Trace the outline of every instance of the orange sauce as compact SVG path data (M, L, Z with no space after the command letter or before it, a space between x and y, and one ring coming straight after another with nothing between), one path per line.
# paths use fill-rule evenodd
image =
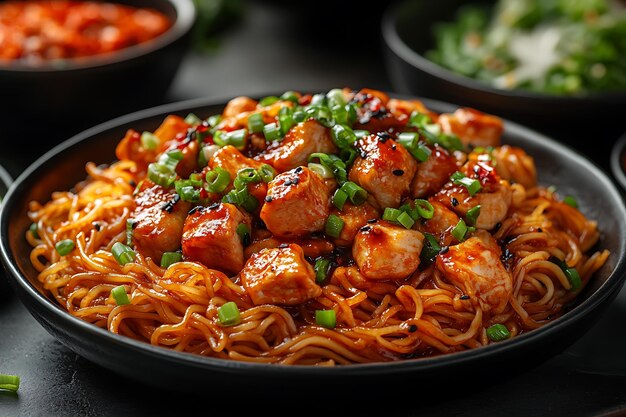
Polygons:
M0 2L0 62L22 61L31 65L50 60L79 58L112 53L128 47L149 41L167 31L173 25L169 18L157 10L112 3L104 3L92 1L63 1L28 0Z

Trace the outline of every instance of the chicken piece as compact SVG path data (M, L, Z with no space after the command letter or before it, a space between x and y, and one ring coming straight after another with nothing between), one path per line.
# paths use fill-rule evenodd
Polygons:
M239 211L236 206L226 203L221 203L207 207L199 207L190 213L184 224L184 231L182 237L182 246L184 258L202 263L209 268L213 268L235 274L240 271L244 264L244 251L241 239L237 232L237 227L241 224L245 224L250 227L250 219Z
M361 273L367 278L373 280L396 280L405 278L417 270L420 263L420 255L423 245L424 236L419 231L405 228L386 221L379 221L361 228L354 239L352 250L352 255L356 262Z
M253 254L246 263L240 275L241 282L255 305L267 304L290 305L300 304L322 295L322 288L315 283L315 273L313 267L306 261L302 248L294 243L284 247L263 249Z
M417 162L403 146L397 144L394 140L374 135L369 135L357 141L357 146L360 150L361 155L356 158L349 172L349 179L358 184L373 196L380 209L391 207L397 208L405 196L409 193L411 182L417 170Z
M503 130L503 124L501 119L495 116L487 114L471 108L459 108L453 114L447 113L439 115L438 121L444 133L458 136L465 146L471 145L476 147L499 146L501 137Z
M304 235L324 229L326 220L330 213L330 203L332 187L328 186L320 176L306 167L300 167L277 175L268 185L267 196L259 214L269 231L279 237L291 237Z
M182 159L177 163L175 171L182 178L187 178L199 169L198 161L199 147L198 141L185 139L185 135L179 135L178 137L165 143L163 147L165 148L164 153L174 150L180 150L182 153Z
M190 125L185 122L184 119L179 116L175 115L168 115L163 121L159 127L154 131L154 135L158 137L162 146L160 151L164 151L167 147L165 144L175 138L178 134L182 133L185 134Z
M136 207L130 217L133 228L132 241L139 252L145 257L150 257L154 262L159 263L164 252L171 252L180 249L184 222L190 207L190 203L180 200L174 189L168 190L146 179L141 184L135 198Z
M411 184L411 195L415 198L423 198L431 195L437 192L449 179L450 175L454 173L458 168L457 161L445 148L435 145L430 155L426 161L418 163L417 172Z
M151 150L143 147L140 133L132 129L128 129L124 137L118 144L115 151L116 156L118 160L129 160L134 161L137 165L138 170L143 171L147 169L148 165L156 160L158 154L157 150Z
M432 111L425 106L422 101L416 100L405 100L392 98L387 102L387 107L390 112L394 114L396 118L402 120L403 116L407 119L415 111L419 112L419 113L428 115L433 122L436 122L438 118L438 114Z
M498 174L501 178L521 184L526 188L531 188L537 186L537 176L536 169L533 157L529 155L521 148L508 145L504 145L493 150L493 156L496 161L495 167Z
M255 110L257 107L257 101L251 98L244 96L240 96L232 99L227 103L221 115L225 118L232 117L244 112L249 112Z
M265 164L245 156L232 145L226 145L215 152L210 159L208 163L209 167L212 169L219 167L229 172L232 181L235 179L240 169L247 168L259 169Z
M338 246L350 246L360 228L368 224L368 221L378 219L380 215L379 211L370 204L366 202L358 206L348 203L345 204L342 210L339 210L333 207L330 213L338 216L345 223L338 238L332 239Z
M299 239L295 241L302 249L305 256L311 258L316 258L331 254L335 247L335 246L332 242L325 238L319 237L312 237L310 238ZM276 248L282 245L289 243L290 239L279 239L275 237L267 237L255 241L245 248L244 252L244 256L248 258L260 250L266 248Z
M258 155L255 159L262 161L271 165L280 172L286 171L297 167L306 165L309 155L316 152L320 152L330 154L336 153L338 150L331 138L329 130L318 122L312 119L300 123L295 126L286 134L285 138L274 147L268 148L266 152Z
M467 173L467 178L478 179L481 185L481 190L471 197L466 187L449 182L434 196L435 200L445 205L460 216L466 216L467 212L478 205L482 207L474 225L480 229L491 230L506 217L511 204L512 192L508 182L499 179L493 167L484 162L470 162L463 167L462 172Z
M500 258L501 251L495 239L488 232L478 232L476 235L457 245L449 247L448 252L437 255L436 266L450 282L457 286L485 311L491 311L495 315L503 312L512 293L512 278L505 268Z
M404 126L406 122L406 116L402 115L400 120L386 107L389 101L388 95L381 91L369 89L362 89L353 96L351 102L357 104L357 119L354 128L367 130L373 132L381 132L399 128Z
M458 224L460 218L457 214L447 208L447 206L431 198L430 202L434 210L433 217L424 222L419 226L420 230L438 236L443 239L444 235L447 233Z

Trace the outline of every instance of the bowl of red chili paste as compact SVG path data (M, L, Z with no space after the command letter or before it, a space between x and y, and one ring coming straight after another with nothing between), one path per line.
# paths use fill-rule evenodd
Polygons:
M0 90L4 93L0 104L0 138L19 144L35 142L49 144L65 134L83 129L98 122L135 110L161 103L165 98L182 61L191 44L191 32L196 19L196 11L192 0L109 0L103 1L32 0L20 1L0 1Z

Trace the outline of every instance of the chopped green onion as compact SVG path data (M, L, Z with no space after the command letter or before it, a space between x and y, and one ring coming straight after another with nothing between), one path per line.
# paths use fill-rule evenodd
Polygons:
M259 104L259 105L263 107L271 105L275 103L280 100L280 98L276 96L268 96L260 99Z
M182 254L179 252L165 252L162 256L160 266L163 268L167 268L171 265L175 263L180 262L183 260Z
M571 285L570 291L576 291L581 288L582 282L582 281L578 272L576 268L570 267L564 270L565 275L567 278Z
M417 212L421 218L427 219L431 219L434 215L434 208L430 202L426 200L422 199L417 199L414 201Z
M432 153L431 149L424 144L419 142L419 137L417 133L413 132L401 132L397 138L397 142L407 149L416 160L423 162L427 160Z
M456 226L452 229L451 233L460 243L464 240L468 230L467 226L463 219L460 219Z
M198 116L193 113L189 113L184 120L185 122L186 123L192 126L196 126L201 124L203 122L202 121Z
M469 178L462 173L457 170L450 178L454 184L461 185L465 187L468 191L471 196L475 195L482 188L480 183L478 180Z
M314 105L312 105L306 108L305 112L308 117L314 119L324 126L330 128L331 128L336 124L331 111L328 107L324 106Z
M251 115L248 117L248 130L252 133L260 133L263 131L264 123L264 119L262 114L260 113L256 113Z
M471 226L475 226L478 218L480 214L481 207L482 206L478 205L468 210L466 214L466 218L468 222Z
M126 290L126 288L122 285L116 287L111 290L111 294L113 297L115 301L118 306L131 304Z
M384 210L383 214L382 219L388 221L397 222L398 217L403 213L402 211L394 208L388 207Z
M250 242L250 229L246 224L242 223L237 226L236 231L240 238L244 246L247 246Z
M364 203L367 199L368 195L367 191L355 183L350 181L346 181L340 188L340 189L347 194L351 201L355 205L360 205Z
M216 114L211 116L206 119L208 124L212 127L216 127L221 121L222 120L222 116L220 114Z
M305 110L300 107L296 107L293 112L292 116L294 121L297 123L303 122L306 118L306 114Z
M325 225L325 233L330 236L335 238L339 237L344 226L344 222L338 215L331 214L328 218Z
M227 145L231 145L240 150L245 148L245 142L247 135L247 129L239 129L232 131L228 132L220 130L217 131L213 137L214 143L221 147L223 147Z
M314 268L316 279L316 284L322 284L327 278L330 271L331 265L330 261L326 259L320 259L316 261Z
M190 202L198 202L202 199L200 197L201 193L201 189L197 188L192 185L190 180L180 180L175 182L175 188L177 193L183 201Z
M241 321L240 313L237 305L234 301L229 301L224 304L218 308L218 316L220 323L224 326L231 326L239 324Z
M413 111L411 114L407 123L408 126L413 127L422 128L428 124L433 122L432 121L431 119L427 114L421 113L418 111Z
M312 96L310 106L323 106L327 104L326 96L325 94L317 93L319 94L315 94Z
M397 218L397 222L399 223L407 229L409 229L413 226L415 222L411 217L410 215L405 212L401 212L401 213Z
M331 328L329 329L335 328L336 324L336 315L335 311L331 309L332 310L315 310L315 316L316 324L326 328Z
M350 148L345 148L341 149L339 153L339 157L344 161L347 166L352 164L356 158L357 154L357 152L355 148L349 147Z
M266 139L266 141L272 142L281 139L281 131L279 126L278 123L274 122L264 125L263 132Z
M363 138L370 135L370 132L366 130L353 130L354 133L358 139Z
M0 390L15 392L17 392L19 388L20 384L20 377L15 375L0 374Z
M299 100L298 95L295 91L285 91L280 97L281 100L287 101L291 101L295 103L298 103Z
M352 146L357 139L352 129L347 126L340 124L335 124L331 129L331 135L333 140L337 147L341 149L346 148Z
M293 118L292 113L292 108L285 106L280 109L278 117L279 119L279 123L281 135L284 136L296 123Z
M238 171L237 176L243 183L250 183L261 182L262 178L257 170L253 168L247 167L248 168L243 168Z
M181 161L184 157L184 156L183 152L179 149L174 149L166 152L163 156L172 159L176 161Z
M158 163L151 163L148 167L148 178L154 183L163 187L168 187L172 185L176 178L176 172L168 166Z
M72 252L75 247L75 243L73 240L69 239L65 239L60 241L56 243L55 248L59 255L64 256Z
M37 223L34 222L30 225L29 230L35 239L40 239L40 237L38 231L38 227Z
M126 226L126 245L131 246L132 246L133 234L133 230L136 224L135 220L131 219L127 219Z
M323 178L326 179L334 178L334 174L333 173L330 169L325 166L321 164L315 163L310 162L309 164L308 162L308 168Z
M118 263L123 266L134 261L136 254L130 247L119 242L117 242L111 247L111 252Z
M437 240L433 235L428 233L424 233L424 245L422 251L420 255L422 262L427 263L433 262L435 258L441 250L441 248Z
M248 191L247 187L244 187L239 190L236 189L232 190L228 193L222 198L222 202L226 203L235 204L243 208L249 212L253 212L257 208L259 204L257 200Z
M261 178L263 182L269 182L273 180L276 174L276 173L273 167L267 164L263 164L260 169L259 167L258 173Z
M334 206L338 208L340 210L342 210L345 204L349 197L349 195L344 191L340 188L335 191L335 192L332 198L332 202Z
M505 340L511 337L510 332L506 326L502 324L494 324L486 329L486 332L489 339L494 342L497 342Z
M578 208L578 204L576 199L572 196L568 195L563 198L563 203L564 203L574 208Z
M217 167L213 170L207 172L205 178L207 183L206 186L206 191L213 193L220 193L224 191L228 186L231 180L229 172L220 167Z
M160 143L160 139L157 136L150 132L146 131L144 131L141 136L140 139L142 147L148 150L152 151L156 150Z
M345 105L346 103L345 97L342 89L336 88L335 89L331 89L326 95L326 97L329 102L329 103L333 103L339 105Z

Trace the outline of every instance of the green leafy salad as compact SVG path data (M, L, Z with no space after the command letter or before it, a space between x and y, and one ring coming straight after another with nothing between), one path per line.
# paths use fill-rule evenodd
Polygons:
M492 6L466 5L459 7L454 22L441 22L434 25L435 47L426 52L426 57L436 63L455 72L487 83L498 89L520 89L540 93L558 95L576 95L620 90L626 92L626 2L618 0L497 0Z

